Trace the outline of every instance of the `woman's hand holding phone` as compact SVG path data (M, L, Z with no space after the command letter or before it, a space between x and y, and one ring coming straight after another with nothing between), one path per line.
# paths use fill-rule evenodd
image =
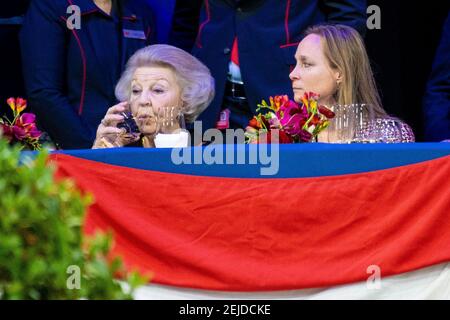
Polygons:
M120 124L124 123L127 111L129 113L129 102L122 102L110 108L109 108L105 116L102 120L97 130L96 138L92 149L101 148L121 147L139 140L140 136L137 132L132 132L132 130L126 130L131 125L124 126Z

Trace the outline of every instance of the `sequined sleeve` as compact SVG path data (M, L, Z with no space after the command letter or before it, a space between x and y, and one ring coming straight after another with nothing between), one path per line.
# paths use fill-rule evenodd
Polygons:
M411 127L407 124L401 121L398 121L401 132L401 141L399 142L415 142L415 136Z
M404 122L398 119L394 118L377 118L375 127L377 131L381 133L382 142L400 143L415 142L415 137L413 132L410 126Z
M415 137L413 132L410 126L404 122L396 118L390 117L384 118L378 118L373 121L364 124L364 128L362 130L358 135L360 140L368 142L400 143L415 142Z

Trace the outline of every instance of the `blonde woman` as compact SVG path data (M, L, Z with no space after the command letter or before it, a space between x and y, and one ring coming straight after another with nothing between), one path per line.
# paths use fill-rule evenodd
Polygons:
M365 112L373 114L375 119L364 128L367 134L374 130L380 132L380 140L394 142L415 142L414 135L410 127L399 119L389 116L383 108L376 86L363 40L356 30L350 27L342 25L317 25L306 30L306 35L298 46L295 56L296 60L296 65L290 76L294 93L294 100L298 103L305 92L314 92L320 95L319 103L327 106L338 105L363 104L367 106ZM328 133L326 129L319 137L318 141L332 142L333 138L328 137ZM394 125L396 130L391 130Z

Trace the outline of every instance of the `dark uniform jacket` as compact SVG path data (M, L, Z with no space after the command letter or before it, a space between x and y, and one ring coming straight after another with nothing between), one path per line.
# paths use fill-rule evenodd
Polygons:
M114 1L114 10L111 16L107 15L96 6L93 0L33 0L26 16L21 34L21 46L25 83L30 106L37 116L38 124L49 133L52 139L64 149L81 148L91 148L97 128L107 109L117 102L114 93L114 88L129 57L139 49L155 42L155 30L152 12L145 0L128 0ZM77 5L81 10L81 22L80 29L67 28L66 20L73 21L67 10L70 5Z
M337 23L349 25L364 33L366 26L366 0L344 0L338 1L316 0L179 0L176 2L170 43L191 52L209 67L216 82L216 95L214 100L200 117L203 122L203 129L213 127L218 117L223 99L233 41L237 35L240 67L247 97L251 108L255 112L258 103L272 95L285 94L293 96L289 74L295 63L294 55L303 33L307 27L324 22Z

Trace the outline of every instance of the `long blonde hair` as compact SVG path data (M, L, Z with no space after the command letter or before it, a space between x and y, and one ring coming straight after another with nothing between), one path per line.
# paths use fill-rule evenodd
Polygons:
M363 40L356 30L348 26L342 25L323 24L309 27L305 33L307 35L314 34L321 37L325 56L329 62L330 67L339 71L343 76L342 82L338 86L335 97L337 103L343 105L348 105L356 103L364 103L371 107L376 117L386 117L388 116L382 105L368 57Z

